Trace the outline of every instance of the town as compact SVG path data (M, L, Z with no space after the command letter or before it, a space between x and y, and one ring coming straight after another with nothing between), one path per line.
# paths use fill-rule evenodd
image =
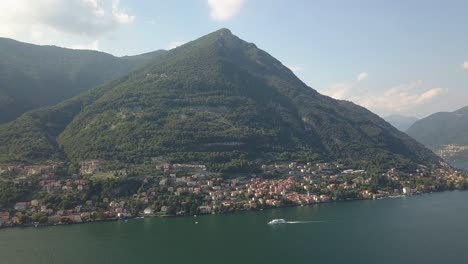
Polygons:
M450 145L446 145L440 146L439 150L437 152L438 155L445 159L449 159L454 157L464 152L468 151L468 146L460 145L448 144Z
M207 171L206 166L195 164L161 164L155 167L153 173L130 177L130 172L123 170L103 171L101 160L91 160L80 164L79 173L63 177L63 163L51 162L43 165L25 166L5 166L0 168L0 174L21 175L1 182L15 190L23 190L23 195L19 195L18 201L10 201L10 206L4 204L0 209L0 227L52 225L123 219L148 216L184 216L202 214L216 214L244 210L261 210L274 207L299 206L345 200L368 199L379 199L455 189L467 189L467 174L449 167L430 170L422 165L412 173L402 173L394 169L378 175L361 170L351 169L339 163L302 163L293 162L277 164L261 165L261 172L247 175L222 175Z

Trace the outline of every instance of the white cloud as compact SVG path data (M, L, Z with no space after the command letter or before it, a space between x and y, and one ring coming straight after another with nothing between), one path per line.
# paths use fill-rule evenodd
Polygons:
M437 87L438 88L433 88L422 93L416 96L415 101L416 104L418 105L425 104L430 102L435 98L439 96L448 92L448 90L447 88L443 88Z
M69 48L73 49L90 50L99 50L99 40L95 40L89 43L81 44L72 45L67 48Z
M117 22L119 24L129 24L133 22L135 18L134 16L128 14L122 10L120 8L120 0L113 0L112 5L112 16L116 23ZM97 0L93 0L95 1Z
M323 95L324 94L339 100L349 99L350 95L351 95L352 91L356 84L355 82L344 81L344 82L335 83L328 88L323 91Z
M8 37L30 42L44 42L53 41L58 44L70 47L70 43L84 43L92 41L109 32L115 30L124 25L130 24L135 20L134 16L127 13L121 6L119 0L7 0L1 0L0 5L1 14L0 17L0 35L4 37Z
M343 100L347 100L354 95L355 97L358 93L362 93L361 92L358 86L360 81L361 82L368 78L368 73L364 72L361 72L356 76L356 80L344 81L332 84L332 85L323 91L324 94L334 98L337 99Z
M302 71L303 69L303 67L298 65L286 65L286 67L290 69L292 71L296 73Z
M357 75L357 80L359 81L363 81L367 79L368 77L368 73L364 72L360 73Z
M245 1L246 0L208 0L208 5L210 9L210 14L211 18L217 21L224 21L228 20L237 15L240 11Z
M174 42L170 42L167 47L168 50L173 49L186 43L183 41L172 41Z
M462 68L466 70L468 70L468 61L466 61L462 64Z
M376 92L364 91L360 90L357 82L342 82L334 84L330 88L325 89L323 93L336 99L350 100L375 112L380 114L399 113L406 112L431 103L437 98L448 92L448 89L444 88L436 87L431 88L422 80L415 81L403 84Z

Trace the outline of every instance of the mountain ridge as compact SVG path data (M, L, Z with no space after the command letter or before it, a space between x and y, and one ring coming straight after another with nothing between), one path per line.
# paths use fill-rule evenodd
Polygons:
M103 83L127 74L161 55L164 51L156 51L134 56L116 57L110 54L98 51L70 49L47 45L42 46L22 42L6 38L0 38L0 124L13 120L29 110L56 104Z
M452 112L439 112L431 115L416 122L407 130L408 134L427 146L433 149L437 149L441 145L455 144L460 145L468 145L468 107L464 107Z
M466 167L468 163L468 107L464 107L452 112L441 112L433 114L417 122L408 129L407 133L427 147L431 149L447 160L458 166Z
M221 29L165 53L151 64L124 77L55 106L29 113L15 121L0 127L0 153L0 162L16 162L62 158L78 161L93 159L114 160L125 163L148 162L158 157L177 162L195 162L206 163L215 170L250 169L256 161L301 160L338 160L368 168L381 168L413 166L419 164L430 166L441 161L433 153L368 110L350 102L336 100L322 95L305 84L279 61L252 43L245 42L234 35L227 29ZM8 132L22 130L34 134L17 137Z

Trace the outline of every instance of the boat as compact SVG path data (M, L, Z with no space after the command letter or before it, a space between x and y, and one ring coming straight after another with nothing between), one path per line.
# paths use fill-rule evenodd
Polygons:
M282 224L286 224L287 222L283 219L274 219L269 222L268 223L268 224L273 225Z

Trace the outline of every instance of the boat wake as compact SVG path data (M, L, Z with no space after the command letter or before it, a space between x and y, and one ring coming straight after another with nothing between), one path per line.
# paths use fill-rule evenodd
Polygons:
M316 223L325 223L325 221L287 221L286 224L301 224Z
M301 224L318 223L323 223L326 221L287 221L283 219L274 219L267 223L270 225L290 224Z

